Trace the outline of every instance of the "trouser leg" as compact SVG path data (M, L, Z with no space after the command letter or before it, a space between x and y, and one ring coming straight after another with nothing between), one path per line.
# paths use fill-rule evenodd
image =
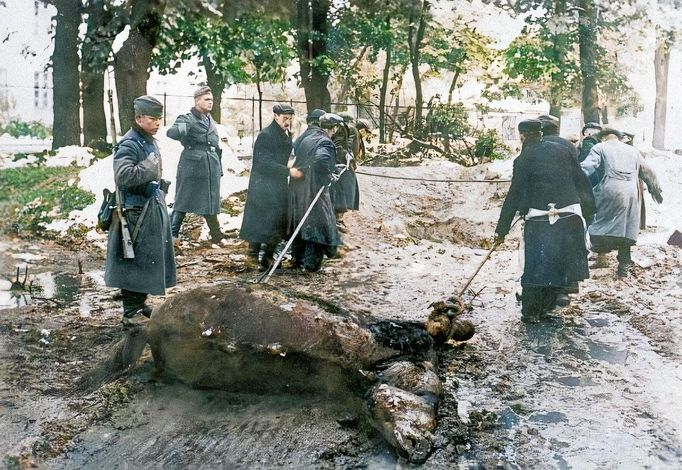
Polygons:
M326 245L324 245L312 242L305 242L305 250L303 262L303 266L306 270L311 271L317 271L320 269L325 252Z
M221 230L217 215L207 215L209 214L203 216L207 223L209 229L209 233L210 237L213 242L219 242L224 236Z
M259 242L250 242L249 244L248 257L258 262L261 247L261 243Z
M522 321L531 323L538 322L543 311L544 305L544 297L542 288L533 286L522 286L522 308L521 312L522 316Z
M274 261L274 254L278 243L267 243L263 245L263 254L262 259L260 263L262 267L270 267Z
M171 216L171 232L173 237L176 238L179 236L179 232L182 224L184 220L186 213L180 211L174 210Z
M293 241L291 246L292 264L292 268L298 268L303 267L304 258L305 254L305 248L306 244L301 238L299 233Z
M148 294L126 290L127 289L121 289L123 312L124 310L123 317L130 318L139 313L140 313L148 317L152 310L145 304Z
M626 275L631 264L631 248L629 245L625 245L618 248L618 253L617 257L618 263L617 274L621 276L625 276Z

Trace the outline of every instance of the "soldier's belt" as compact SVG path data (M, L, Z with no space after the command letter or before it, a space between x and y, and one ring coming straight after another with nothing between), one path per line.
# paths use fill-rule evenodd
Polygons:
M188 150L204 150L214 152L217 150L217 147L210 145L200 144L196 144L198 145L189 145L185 147Z

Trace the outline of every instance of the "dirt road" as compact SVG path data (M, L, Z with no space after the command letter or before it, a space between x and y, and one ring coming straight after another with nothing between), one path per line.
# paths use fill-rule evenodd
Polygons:
M677 399L682 380L678 345L682 335L679 249L660 243L662 229L651 228L633 252L637 265L629 279L616 280L615 267L596 269L568 308L555 310L548 323L522 325L515 295L518 287L515 249L520 233L516 228L475 279L467 296L474 308L469 316L479 332L469 343L442 352L440 374L447 391L434 452L423 468L679 468L682 463L682 400ZM121 335L115 291L101 286L102 252L79 247L11 240L3 246L2 272L8 274L29 262L31 276L44 287L36 296L58 301L30 300L27 305L3 309L0 318L0 430L0 449L5 467L18 468L34 463L45 468L354 468L404 468L405 464L366 426L353 405L313 397L266 396L191 389L157 380L148 353L132 373L87 396L64 394L71 383L100 358ZM384 318L426 319L429 303L458 291L485 253L506 188L505 183L452 185L359 177L364 197L360 212L345 216L347 252L342 259L329 261L321 274L295 275L285 271L271 279L273 285L316 294L350 309ZM254 279L257 273L244 265L244 245L237 242L221 250L187 244L178 260L180 285L168 293L229 278ZM406 176L495 177L494 169L463 170L452 166L373 170ZM5 307L24 303L24 299L5 295ZM80 257L85 275L77 275L75 257Z

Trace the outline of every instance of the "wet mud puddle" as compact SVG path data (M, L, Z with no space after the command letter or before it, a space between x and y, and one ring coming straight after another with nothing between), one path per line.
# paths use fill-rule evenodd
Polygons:
M501 313L489 311L485 314L507 317L490 324L495 328L482 334L473 353L476 359L470 369L465 362L456 376L460 386L457 391L460 418L470 422L473 410L491 411L489 426L474 438L478 447L468 458L483 462L495 460L512 468L678 468L682 463L682 403L678 392L682 384L682 368L677 360L656 352L645 335L633 328L604 304L587 305L577 317L558 314L547 323L523 325L513 313L519 308L511 302Z
M0 281L0 309L21 307L32 304L38 301L50 303L59 306L71 306L77 303L80 316L88 317L96 306L96 290L104 285L103 271L97 270L82 272L82 264L74 262L71 270L67 272L65 264L56 262L43 253L44 249L35 245L31 245L29 250L13 251L6 245L2 245L4 253L0 264L2 277Z

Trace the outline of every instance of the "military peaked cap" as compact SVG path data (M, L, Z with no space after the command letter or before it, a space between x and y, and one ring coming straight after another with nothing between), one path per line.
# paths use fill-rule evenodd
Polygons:
M341 112L343 113L339 113L339 117L340 115L346 123L350 123L354 122L354 118L350 113L346 112Z
M145 115L153 117L161 117L163 112L163 104L156 99L152 96L148 95L144 95L139 97L134 100L133 105L134 111L136 115Z
M602 126L599 123L595 122L587 122L583 127L581 133L584 134L584 132L588 129L593 129L602 130Z

